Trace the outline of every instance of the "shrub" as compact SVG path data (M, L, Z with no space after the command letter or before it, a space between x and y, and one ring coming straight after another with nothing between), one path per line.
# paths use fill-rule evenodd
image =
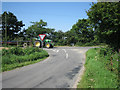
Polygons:
M104 62L105 66L105 68L106 68L111 71L115 73L116 74L118 74L118 63L119 53L115 51L113 50L115 49L109 48L100 48L98 51L99 60L102 62Z
M49 56L47 52L43 50L36 47L36 48L31 47L29 48L30 47L23 49L19 47L15 47L8 50L4 49L1 51L3 52L2 55L2 64L3 70L7 70L5 67L5 66L13 64L18 64L18 67L20 63L31 61L36 61L36 60L44 58Z
M109 48L93 48L89 50L88 50L86 54L87 55L86 58L85 68L86 68L85 72L82 78L82 79L78 85L78 88L119 88L120 84L120 79L118 77L118 61L117 61L119 58L120 53L114 52L113 53L113 49Z

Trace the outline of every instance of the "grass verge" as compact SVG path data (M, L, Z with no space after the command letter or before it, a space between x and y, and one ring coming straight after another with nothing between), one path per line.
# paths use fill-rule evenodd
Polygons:
M93 49L89 49L86 54L86 58L85 69L84 75L83 75L81 80L78 85L77 88L119 88L118 83L119 83L118 80L118 63L119 53L117 53L117 52L113 54L109 52L111 52L108 48L107 50L103 48L91 48ZM112 59L111 57L112 55Z
M36 48L30 47L23 49L19 47L15 47L7 50L5 49L2 50L2 71L5 72L3 71L8 71L16 68L24 66L35 63L39 62L43 60L49 56L47 52L45 50L35 47Z
M8 71L21 67L25 66L36 63L42 61L48 57L43 57L45 58L34 60L36 61L28 61L20 63L16 63L8 65L5 65L4 67L4 71Z

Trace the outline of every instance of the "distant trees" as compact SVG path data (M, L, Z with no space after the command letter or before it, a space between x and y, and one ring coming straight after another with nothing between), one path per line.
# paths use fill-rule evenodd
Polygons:
M74 40L75 38L77 42L76 43L80 44L84 44L93 42L94 38L94 31L92 26L89 22L89 19L79 19L77 23L72 26L71 32L74 33L73 37L74 35Z
M62 40L63 45L72 45L70 44L79 45L93 45L94 42L94 45L97 40L96 41L95 37L96 39L94 29L92 23L91 25L89 19L79 19L77 23L72 26L72 29L62 34L63 37L64 35L65 39Z
M77 40L76 33L74 31L70 30L70 31L65 32L65 38L66 36L65 43L67 45L71 45L72 43L76 44Z
M19 32L24 25L22 21L18 21L17 18L13 13L9 12L4 12L2 15L2 39L4 40L8 39L6 40L12 40L16 38L17 37Z
M110 46L115 48L113 49L119 49L120 47L120 27L119 29L120 25L120 3L118 2L100 2L93 4L89 10L88 9L87 15L88 15L91 22L94 25L96 33L100 41L102 41L108 44Z
M112 47L116 50L120 49L120 27L119 29L120 23L120 3L118 2L99 2L94 4L92 4L91 8L87 11L88 19L79 19L77 23L73 25L71 30L66 32L67 38L68 36L67 40L67 44L73 43L77 45L93 45L98 44L102 42L107 44Z
M50 39L52 37L50 36L54 31L54 29L46 28L47 24L47 22L44 22L42 19L38 22L30 22L34 24L29 27L28 26L28 30L27 28L25 32L27 33L25 34L29 36L27 37L32 37L30 38L36 37L40 34L47 34Z
M57 30L59 31L55 31L53 34L53 37L51 38L56 44L57 45L64 45L64 43L65 39L64 41L65 33L61 30Z
M120 23L120 3L118 2L100 2L96 3L93 3L90 9L86 12L88 16L88 19L79 19L72 27L72 29L66 32L64 32L61 30L55 31L55 29L47 28L46 29L47 23L41 19L39 22L30 22L34 25L29 26L28 29L25 29L21 31L21 28L25 25L21 22L23 21L18 21L16 17L13 13L9 12L4 12L2 15L2 30L3 40L5 39L5 35L7 35L8 40L12 40L17 36L25 37L25 34L27 38L32 38L37 36L40 34L47 34L47 38L51 39L58 45L70 45L73 43L76 45L95 45L100 43L103 42L114 48L116 50L120 49L120 27L119 29Z
M56 42L57 45L72 45L70 44L79 45L93 45L94 42L94 45L97 40L95 36L95 34L93 26L90 22L89 19L79 19L77 23L72 26L72 29L66 32L62 32L61 30L58 31L53 33L54 38L52 38L54 42Z

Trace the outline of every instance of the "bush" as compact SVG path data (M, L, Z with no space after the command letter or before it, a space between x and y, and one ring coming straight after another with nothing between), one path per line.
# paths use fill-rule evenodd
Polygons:
M13 64L18 64L19 66L20 63L27 62L36 61L36 60L44 58L49 56L47 52L39 48L35 47L36 48L30 47L24 49L19 47L15 47L7 50L5 49L2 50L2 61L3 71L8 69L5 68L5 66Z
M43 50L36 47L35 48L31 47L27 47L26 49L23 49L19 47L14 47L8 50L4 49L2 51L2 56L10 54L19 55L19 56L22 55L28 55L35 52L41 52Z
M119 86L120 82L119 78L118 77L118 62L120 55L120 53L113 51L113 49L111 48L93 48L89 50L88 50L86 54L87 55L86 60L85 67L86 69L81 81L80 82L78 85L78 88L120 88Z
M76 45L79 46L90 46L97 45L93 42L86 42L88 43L77 42Z
M115 49L112 48L102 48L98 50L99 55L99 59L102 63L103 61L106 69L107 68L110 72L111 71L116 74L118 74L118 61L120 53L119 53L113 50Z
M77 42L76 45L81 46L84 44L80 42Z
M91 46L96 45L94 43L90 42L88 43L83 44L86 46Z

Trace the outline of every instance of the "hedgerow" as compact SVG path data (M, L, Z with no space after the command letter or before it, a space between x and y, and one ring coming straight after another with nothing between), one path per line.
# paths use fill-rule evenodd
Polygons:
M113 50L115 49L109 48L93 48L89 50L88 50L86 54L86 59L85 68L86 68L83 76L82 77L82 78L78 85L78 88L113 88L120 89L120 79L118 78L119 72L119 68L118 63L120 59L120 53L119 53L115 51Z
M20 64L25 62L29 62L36 61L36 60L44 58L49 56L47 52L39 48L35 47L36 48L30 47L23 49L19 47L15 47L7 50L5 49L2 50L2 70L4 71L12 69L9 67L10 68L5 68L8 66L14 64Z

